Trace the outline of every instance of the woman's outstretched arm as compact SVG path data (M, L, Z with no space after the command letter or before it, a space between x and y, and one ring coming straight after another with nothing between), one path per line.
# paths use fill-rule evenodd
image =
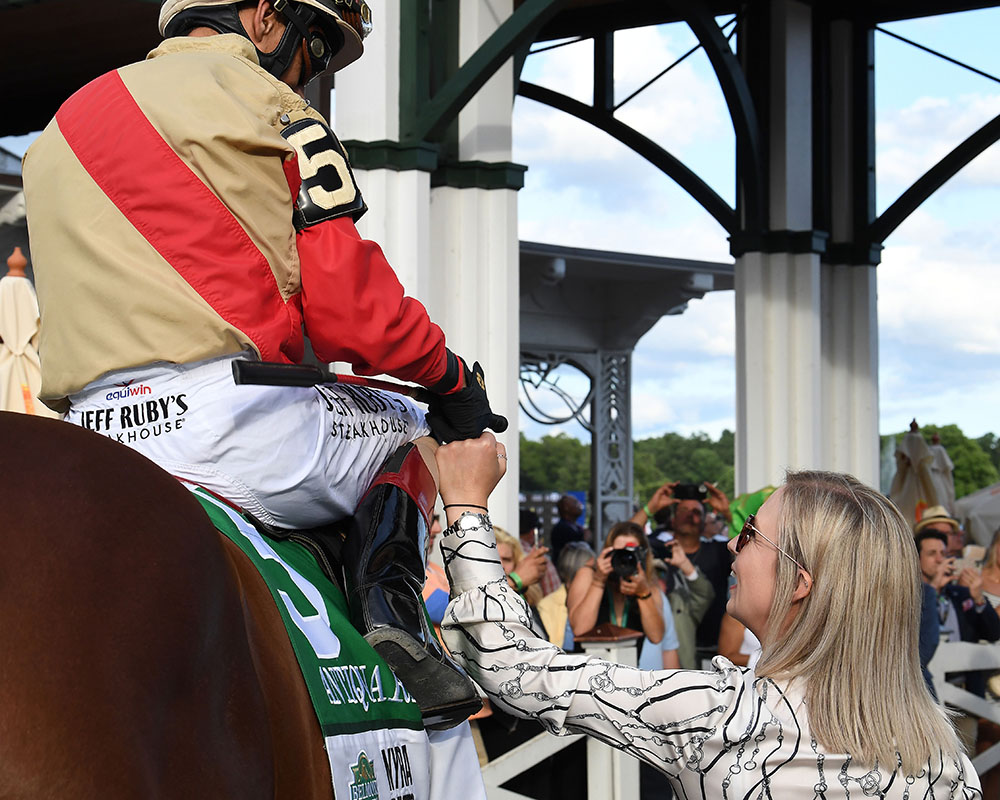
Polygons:
M674 671L646 672L587 656L567 654L529 630L529 612L523 600L505 581L489 520L459 510L450 521L460 520L441 537L441 548L453 593L441 628L450 651L500 708L518 716L534 718L553 733L587 733L675 775L701 746L705 730L727 725L726 710L745 689L742 672L727 663L710 672ZM494 438L488 433L479 439L457 442L441 447L437 454L443 496L448 504L463 502L483 504L502 473Z

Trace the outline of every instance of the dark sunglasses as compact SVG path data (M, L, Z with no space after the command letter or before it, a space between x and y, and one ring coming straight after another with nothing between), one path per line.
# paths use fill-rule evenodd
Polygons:
M760 531L755 525L756 517L752 514L747 517L735 544L735 550L738 554L752 538L758 535L774 547L774 548L787 557L800 568L808 573L809 571L800 563L779 546Z

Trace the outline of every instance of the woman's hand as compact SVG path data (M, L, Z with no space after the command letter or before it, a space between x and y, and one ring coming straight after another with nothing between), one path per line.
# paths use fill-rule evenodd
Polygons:
M596 562L594 569L594 578L601 583L605 583L612 572L611 559L611 555L615 549L611 547L607 547L602 550Z
M515 570L526 588L527 587L539 582L547 570L546 555L550 550L545 547L536 547L515 564Z
M463 506L467 505L486 507L489 495L506 472L506 450L503 444L498 443L492 433L486 432L476 439L458 440L439 447L436 452L436 459L440 477L440 493L445 505ZM449 525L464 511L476 509L459 507L446 510Z
M645 571L641 569L639 571L628 578L624 578L620 579L619 586L621 593L626 596L644 597L650 593L651 589Z

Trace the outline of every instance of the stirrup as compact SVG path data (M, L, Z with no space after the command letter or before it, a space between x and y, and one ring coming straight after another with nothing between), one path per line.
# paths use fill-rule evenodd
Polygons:
M420 707L425 728L444 731L460 724L482 708L482 701L474 684L462 668L441 651L434 653L404 630L384 625L369 633L364 637L380 656L387 662Z

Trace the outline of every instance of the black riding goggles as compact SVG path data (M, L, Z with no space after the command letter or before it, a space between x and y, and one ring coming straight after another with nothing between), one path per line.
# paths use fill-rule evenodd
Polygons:
M274 4L274 8L285 16L302 37L309 55L311 76L316 76L326 72L334 55L340 50L344 42L344 34L331 16L325 15L308 6L303 7L307 12L306 18L297 12L289 0L277 0ZM320 0L356 31L362 40L372 31L371 10L364 0ZM311 29L313 25L319 26L319 30Z
M370 34L373 28L371 10L365 0L320 0L326 4L331 4L340 18L355 30L362 41Z

